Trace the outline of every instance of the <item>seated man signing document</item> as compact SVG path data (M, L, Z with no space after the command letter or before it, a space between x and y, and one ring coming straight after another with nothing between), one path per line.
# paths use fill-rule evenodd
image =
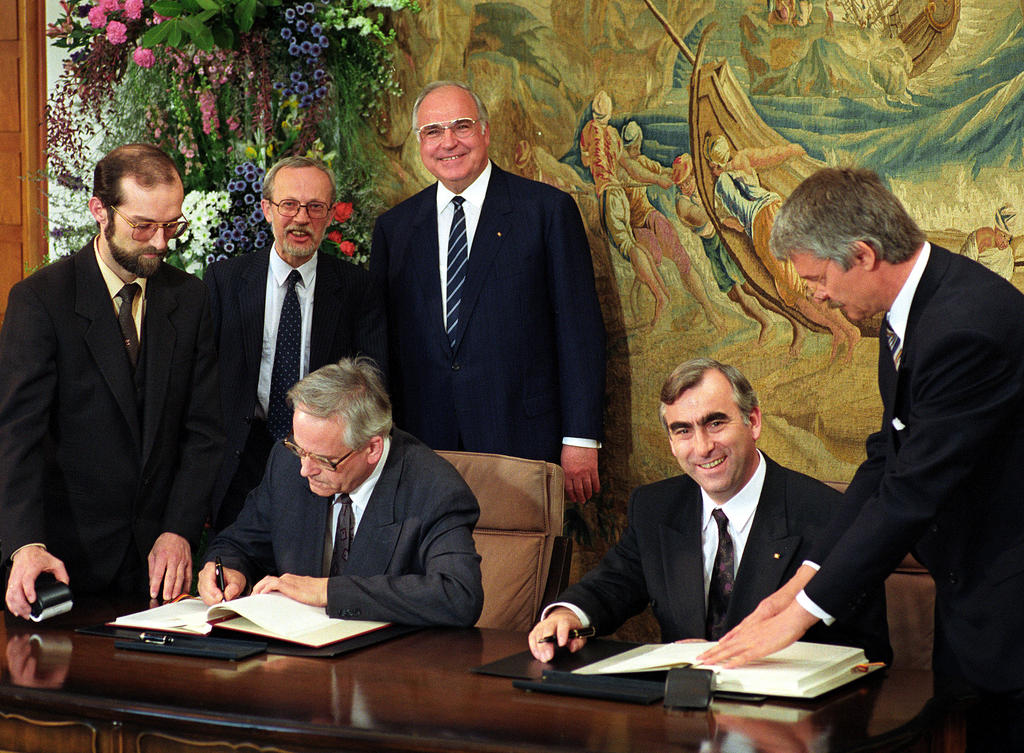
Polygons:
M597 567L563 593L558 603L549 607L529 635L530 650L539 661L550 661L558 645L580 650L586 638L570 638L570 630L593 626L597 634L609 633L650 604L661 629L662 640L700 639L717 640L795 573L828 520L840 494L820 482L774 463L755 447L763 422L756 394L747 379L733 367L708 359L696 359L680 364L667 379L660 394L660 418L668 433L670 448L685 474L637 488L630 498L626 531ZM861 597L859 605L832 626L808 633L806 640L861 647L872 661L891 661L883 592L879 587Z
M481 612L483 597L479 562L471 534L480 513L475 497L455 469L418 440L392 426L390 402L378 372L369 359L345 359L314 371L291 388L287 396L293 408L293 434L272 449L261 484L250 493L236 521L216 536L208 548L199 580L199 594L207 604L236 598L251 588L253 593L279 592L304 603L324 607L330 617L386 621L414 625L473 625ZM214 562L223 562L224 592L218 586Z

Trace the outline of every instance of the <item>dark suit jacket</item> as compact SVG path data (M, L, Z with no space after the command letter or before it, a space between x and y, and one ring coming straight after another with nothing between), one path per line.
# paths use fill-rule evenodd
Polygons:
M806 590L809 597L831 614L842 614L851 594L868 584L880 582L910 549L931 572L936 582L936 631L934 669L992 691L1024 688L1024 491L1020 466L1024 457L1024 297L1012 285L975 262L935 246L913 299L898 375L881 336L878 385L884 405L882 428L867 440L867 457L847 489L841 514L823 543L832 549Z
M630 498L627 527L620 540L606 555L599 565L568 589L557 599L577 605L588 615L599 634L610 633L650 603L665 642L704 637L706 612L701 539L702 500L699 487L690 477L683 475L637 488ZM835 490L809 477L778 465L766 457L767 466L765 481L738 570L726 620L730 629L755 609L759 602L787 582L804 560L816 535L822 533L840 496ZM864 647L871 660L891 661L883 589L877 588L862 604L856 617L826 628L820 625L806 635L806 640Z
M0 340L0 537L5 557L26 543L40 542L65 563L75 592L106 590L118 576L122 565L132 563L147 572L146 557L160 532L179 533L196 545L208 512L209 499L223 444L217 396L216 363L206 289L198 279L165 264L148 280L140 368L144 376L144 409L137 408L135 384L113 307L90 243L76 254L46 267L12 287Z
M470 253L454 352L449 345L443 320L438 258L436 183L382 215L376 223L370 269L386 296L389 328L390 374L396 422L434 448L494 452L559 462L562 436L601 439L605 364L604 330L596 294L590 252L578 208L569 195L544 184L520 178L494 166Z
M209 287L214 330L218 347L222 405L227 439L225 457L218 476L213 501L213 519L217 521L217 514L245 449L257 404L257 391L262 351L267 278L271 248L215 262L208 268L204 278ZM370 356L385 370L387 353L383 300L374 290L369 276L364 270L329 254L319 253L314 293L309 358L309 372L345 357ZM257 462L261 468L266 459L264 454Z
M334 617L391 621L404 624L471 626L479 617L483 601L480 567L471 532L480 514L476 499L455 468L413 437L394 428L389 455L358 526L344 574L329 579L327 614ZM265 574L292 574L321 577L329 498L316 496L300 473L300 461L280 444L272 450L263 481L250 495L238 519L215 538L206 552L207 562L221 555L224 565L242 571L251 587Z

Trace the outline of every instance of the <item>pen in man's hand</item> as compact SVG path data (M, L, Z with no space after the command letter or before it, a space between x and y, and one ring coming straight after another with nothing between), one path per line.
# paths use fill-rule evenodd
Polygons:
M215 560L215 572L217 585L222 594L222 601L226 600L226 586L222 562L219 556Z
M596 631L594 627L589 627L585 628L576 628L570 629L568 636L569 640L580 638L586 638L594 636ZM556 635L548 635L538 640L537 643L555 643L557 639Z

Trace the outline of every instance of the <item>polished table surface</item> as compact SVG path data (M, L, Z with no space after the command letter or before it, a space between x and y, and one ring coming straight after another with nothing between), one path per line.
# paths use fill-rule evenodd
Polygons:
M445 751L611 751L712 750L711 741L748 742L742 750L771 751L898 750L941 725L941 718L930 710L931 673L904 671L879 672L811 702L714 702L708 711L686 711L526 692L513 688L510 679L474 674L470 669L526 649L525 634L494 630L427 629L331 659L263 654L240 662L142 653L114 648L113 638L76 633L70 627L98 623L139 606L75 608L70 614L39 625L6 616L0 639L5 648L0 686L0 716L42 724L64 719L84 720L123 732L127 729L157 730L175 740L249 742L278 749ZM0 750L29 749L12 747L0 733ZM912 749L939 750L934 740Z

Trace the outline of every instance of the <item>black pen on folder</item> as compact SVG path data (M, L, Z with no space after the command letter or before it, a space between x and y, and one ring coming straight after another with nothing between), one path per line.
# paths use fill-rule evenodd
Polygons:
M217 585L222 594L222 601L226 600L226 586L223 567L221 559L218 555L215 559L215 572Z
M570 629L568 636L569 640L580 638L588 638L594 636L596 631L594 627L588 627L586 628ZM538 640L538 643L555 643L557 639L555 635L548 635Z

